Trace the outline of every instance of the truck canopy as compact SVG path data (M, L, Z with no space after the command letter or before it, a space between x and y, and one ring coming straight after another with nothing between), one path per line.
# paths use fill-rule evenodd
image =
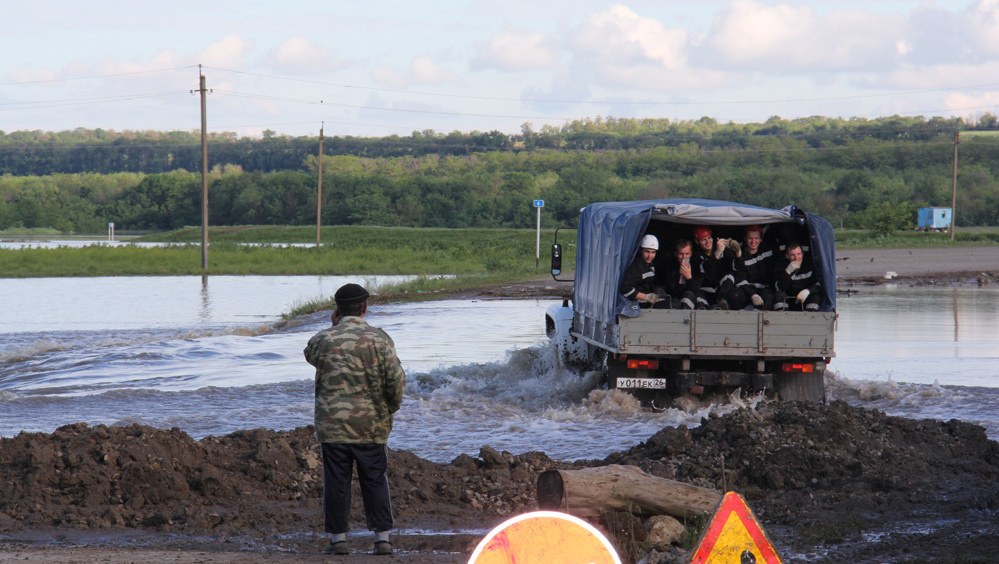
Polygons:
M594 203L582 209L578 229L574 298L575 310L584 317L608 324L616 324L618 313L627 310L630 302L618 292L620 280L638 252L639 239L646 233L656 234L660 241L660 254L670 252L674 241L681 238L692 239L690 232L694 225L711 225L715 237L734 238L742 243L744 226L759 225L765 228L764 240L774 246L778 240L790 238L806 246L823 289L820 311L835 311L835 242L833 228L825 218L805 213L792 204L779 210L729 202L704 199L662 199L639 201Z

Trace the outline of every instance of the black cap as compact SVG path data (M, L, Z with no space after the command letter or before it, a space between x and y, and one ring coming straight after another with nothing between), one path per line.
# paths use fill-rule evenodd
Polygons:
M361 286L357 284L350 283L342 286L337 290L334 296L334 301L338 304L352 304L366 301L370 294Z

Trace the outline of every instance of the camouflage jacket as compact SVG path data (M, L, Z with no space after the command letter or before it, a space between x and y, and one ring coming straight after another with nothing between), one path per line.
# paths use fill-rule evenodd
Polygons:
M360 317L349 316L343 318L337 325L319 332L310 339L304 351L306 360L316 368L315 383L315 425L318 442L335 443L373 443L386 444L393 422L393 414L400 408L405 384L405 375L397 356L393 341L384 331L370 325Z

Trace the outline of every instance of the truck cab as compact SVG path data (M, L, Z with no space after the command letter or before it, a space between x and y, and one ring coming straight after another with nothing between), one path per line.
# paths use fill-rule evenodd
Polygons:
M834 336L836 323L835 246L832 226L824 219L790 206L778 210L723 201L699 199L669 199L628 202L595 203L582 209L578 225L572 297L546 311L546 329L565 365L604 370L608 387L633 393L645 403L661 408L678 396L732 391L759 392L784 400L825 401L824 374L834 354ZM709 226L714 236L741 241L746 226L763 226L766 245L777 252L790 241L801 244L820 284L821 294L811 311L776 311L750 306L738 309L653 308L626 298L619 291L620 280L639 251L639 239L651 233L663 243L656 261L668 261L674 241L691 238L694 227ZM557 234L553 249L553 278L563 281L562 247Z

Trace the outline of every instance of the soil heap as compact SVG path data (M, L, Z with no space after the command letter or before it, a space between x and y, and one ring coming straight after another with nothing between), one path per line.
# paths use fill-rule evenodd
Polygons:
M537 475L548 469L621 464L636 465L652 475L742 493L783 556L820 553L830 561L988 561L999 553L999 444L988 439L981 427L959 421L909 420L836 402L829 405L769 402L705 420L697 428L666 427L643 443L602 460L554 461L539 451L515 455L483 446L477 458L463 455L448 464L430 462L405 451L390 451L389 474L397 527L437 531L489 529L511 516L536 509L535 492ZM178 537L269 539L252 549L316 550L316 545L297 545L288 535L322 532L321 506L322 476L318 449L311 426L288 431L250 430L196 441L179 429L164 430L145 426L109 427L77 424L62 427L51 433L24 433L0 441L0 541L54 539L75 531L99 532L104 536L171 533L174 546ZM400 549L470 551L481 535L427 535L394 541ZM629 546L639 548L649 564L685 561L688 547L650 553L630 531ZM355 481L353 522L362 529L363 513Z

